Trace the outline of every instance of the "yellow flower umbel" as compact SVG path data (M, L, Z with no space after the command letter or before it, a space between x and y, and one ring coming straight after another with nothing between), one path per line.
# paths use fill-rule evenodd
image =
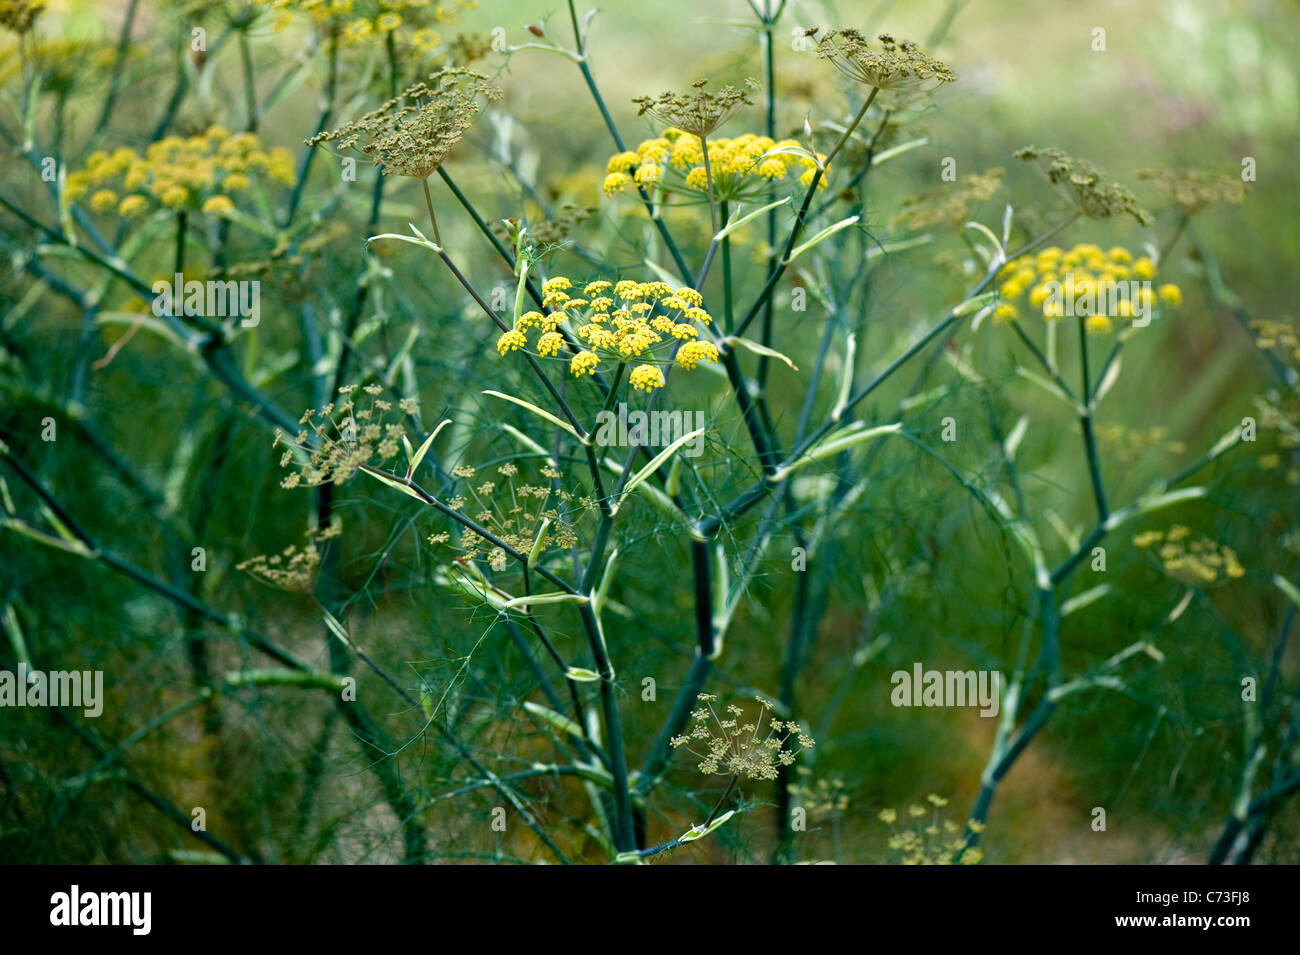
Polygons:
M443 44L438 28L455 22L461 10L475 8L478 0L446 0L438 3L427 0L260 0L263 6L275 11L273 25L278 32L286 29L291 22L293 13L303 13L321 27L337 29L340 42L344 47L359 46L374 42L385 43L391 34L401 56L411 50L419 54L429 54Z
M1153 551L1160 561L1166 573L1176 580L1189 586L1207 586L1230 579L1237 579L1245 575L1245 569L1232 549L1203 537L1193 539L1189 528L1183 525L1174 525L1167 531L1154 530L1139 534L1132 539L1135 546Z
M638 283L627 279L616 283L600 280L588 283L577 297L569 295L576 288L569 278L556 275L542 286L544 312L526 311L498 340L497 350L503 357L516 350L530 350L542 358L556 357L567 345L560 329L568 330L582 347L568 359L570 372L576 377L594 375L602 360L635 364L628 379L635 390L652 391L665 385L664 367L674 362L687 370L718 360L718 350L712 342L699 339L701 330L711 323L711 316L702 307L702 297L692 288L675 289L663 282ZM535 335L531 349L528 335Z
M1009 262L998 274L998 303L994 309L994 321L1004 323L1017 320L1021 315L1020 302L1049 322L1068 317L1079 317L1090 334L1106 334L1123 325L1146 325L1157 305L1175 308L1182 302L1179 286L1168 283L1152 288L1157 272L1156 262L1146 256L1135 257L1128 249L1117 246L1105 251L1095 244L1084 243L1067 250L1057 247L1046 248L1031 256Z
M253 176L262 176L279 185L290 186L297 182L291 152L283 148L265 149L255 133L231 134L219 126L212 126L204 133L190 137L170 136L151 144L143 155L122 146L111 153L99 150L88 157L84 168L68 175L67 194L69 201L87 199L92 211L104 213L114 212L124 218L134 218L159 208L224 216L234 211L237 202L252 186Z
M708 138L708 155L716 201L752 201L762 197L775 185L789 184L797 176L806 188L818 168L812 159L779 150L802 148L796 140L774 140L768 137L747 133L734 138ZM608 160L603 189L608 198L637 186L656 186L663 191L704 199L708 193L708 183L700 137L671 126L657 138L644 140L632 151L617 153ZM827 181L824 175L818 188L826 189Z

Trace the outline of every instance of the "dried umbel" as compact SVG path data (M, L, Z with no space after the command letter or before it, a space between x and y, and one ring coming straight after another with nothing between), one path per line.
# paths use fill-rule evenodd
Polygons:
M941 811L948 805L949 800L936 794L930 794L925 798L928 805L912 804L902 813L893 808L882 809L877 815L877 819L891 827L886 844L891 853L895 853L897 861L905 865L946 865L953 864L974 865L983 860L983 851L977 847L966 847L965 830L978 834L984 831L985 825L971 818L964 827L950 819L941 819Z
M844 29L827 33L818 38L816 53L820 58L828 60L841 72L855 81L883 91L908 94L928 92L945 83L955 81L956 75L943 63L927 54L911 41L897 41L886 33L878 37L879 46L875 46L857 30ZM807 34L815 37L819 31L814 29Z
M941 224L952 226L962 226L968 220L973 206L990 198L1000 186L1004 171L1000 166L984 173L965 176L960 182L942 185L936 188L903 200L900 213L893 219L893 226L905 225L909 229L918 230Z
M288 446L280 461L281 467L294 469L280 483L285 488L345 483L364 465L377 461L382 464L396 457L401 449L404 429L399 420L383 420L393 410L392 404L377 397L384 391L380 385L371 384L360 390L369 398L367 407L358 407L353 396L357 389L353 384L340 388L338 401L305 412L299 422L305 427L292 438L277 430L275 444ZM399 412L404 415L418 414L418 408L413 399L407 398L400 402Z
M708 137L744 106L753 104L749 92L760 88L754 79L746 79L744 90L728 85L712 93L704 89L710 80L702 79L692 84L692 90L686 93L664 92L657 97L641 96L631 101L639 106L638 115L649 114L667 126L676 128L699 137Z
M1050 182L1062 190L1081 213L1090 218L1108 218L1121 214L1128 214L1142 225L1149 225L1154 221L1150 214L1140 206L1135 195L1125 187L1106 178L1105 172L1088 161L1070 156L1058 148L1040 148L1029 146L1013 152L1014 157L1026 162L1040 160L1046 163L1045 171Z
M313 588L322 555L317 545L339 536L343 527L337 522L321 528L309 530L305 535L307 543L303 546L291 545L278 554L256 556L238 564L236 569L278 589L308 594Z
M711 705L718 698L711 694L698 694L698 700L702 705L691 713L692 724L687 734L673 738L670 743L674 748L685 747L700 759L697 769L707 775L726 775L754 780L775 780L782 766L792 766L800 751L813 747L816 743L798 724L771 718L772 704L757 696L758 710L752 720L748 719L743 708L734 704L728 705L720 716Z
M30 31L38 15L42 12L46 5L46 0L0 0L0 25L17 34L24 34Z
M1173 203L1183 214L1192 215L1208 204L1216 202L1240 203L1244 198L1246 190L1243 182L1238 178L1199 171L1156 168L1149 168L1136 172L1136 179L1149 181Z
M425 179L436 171L472 124L484 101L497 100L501 94L481 73L450 67L430 75L428 82L415 83L400 95L360 118L337 129L322 133L307 141L308 147L333 142L340 149L357 149L382 168L383 173Z
M451 474L459 483L454 493L445 500L448 506L470 517L499 540L520 552L541 555L551 550L568 551L579 545L577 527L584 517L597 511L597 504L590 496L571 493L562 486L564 473L546 464L537 469L537 483L520 479L520 466L513 462L506 462L486 473L466 464L455 467ZM507 552L469 529L461 529L458 544L452 545L452 535L444 530L427 537L429 544L457 546L463 559L484 559L498 573L507 567Z

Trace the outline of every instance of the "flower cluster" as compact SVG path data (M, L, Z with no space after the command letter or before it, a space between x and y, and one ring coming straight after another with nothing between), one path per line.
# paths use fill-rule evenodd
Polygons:
M781 767L793 765L799 752L814 746L816 742L796 723L771 718L772 704L761 697L755 697L760 707L752 721L746 719L743 708L734 704L728 705L720 717L711 704L718 698L711 694L699 694L697 698L702 705L691 713L692 723L687 734L675 737L670 741L673 748L685 747L699 759L698 770L707 775L728 775L755 780L775 780ZM788 745L793 738L797 748ZM766 716L768 725L762 727Z
M1145 227L1154 221L1150 214L1140 206L1135 195L1125 187L1108 179L1103 171L1086 160L1072 157L1055 147L1043 148L1028 146L1014 152L1013 157L1027 162L1042 160L1046 162L1045 172L1050 183L1062 191L1083 215L1090 218L1108 218L1121 214L1126 214Z
M903 865L947 865L956 860L965 865L978 864L983 858L983 852L977 847L964 848L963 827L949 819L940 821L939 811L948 805L949 800L934 793L926 797L929 807L915 803L907 808L906 815L911 823L911 829L898 825L900 815L895 809L889 808L880 810L878 818L893 829L886 845ZM972 819L966 824L973 833L980 833L986 827Z
M279 554L258 556L242 562L236 568L271 586L293 592L306 593L312 590L321 559L321 552L317 545L338 536L342 529L341 524L336 521L323 528L306 532L307 542L305 546L290 545Z
M382 464L397 456L405 433L400 421L384 421L384 416L393 411L392 403L377 397L384 388L372 383L361 390L371 399L367 408L358 408L354 400L355 384L340 388L337 402L331 402L319 410L308 409L299 421L305 427L291 438L277 429L274 446L287 445L279 463L285 468L294 465L296 469L282 480L281 487L317 486L329 483L342 484L351 478L359 468L377 459ZM400 401L400 414L413 415L419 411L412 398Z
M896 227L903 225L912 230L920 230L935 225L962 226L969 220L972 206L989 199L999 188L1004 172L1003 168L993 168L984 173L965 176L957 183L945 184L915 196L902 200L900 213L895 217L892 224Z
M707 196L709 175L712 179L714 199L718 201L750 201L767 192L774 184L787 182L794 170L800 171L800 183L805 187L810 185L818 164L805 153L801 156L787 150L802 149L796 140L777 140L749 133L733 138L707 139L709 167L706 173L701 137L671 126L661 136L641 142L635 150L615 154L608 160L603 189L608 198L634 185L690 195ZM818 186L824 189L828 183L824 175Z
M1170 576L1184 584L1202 586L1228 579L1236 579L1245 575L1245 569L1232 549L1205 538L1192 539L1190 529L1183 525L1174 525L1167 531L1152 530L1136 535L1133 540L1136 547L1153 550Z
M946 82L953 82L957 77L945 64L931 57L910 41L897 41L888 34L878 35L879 47L856 30L845 29L828 32L817 39L816 55L831 62L839 71L857 82L885 91L912 95L931 91ZM807 34L815 37L819 31L814 29Z
M1007 263L999 273L999 303L992 312L995 322L1011 322L1021 317L1016 301L1027 295L1029 306L1049 322L1070 315L1081 317L1090 333L1110 333L1117 319L1127 323L1149 314L1157 301L1172 308L1181 304L1181 291L1176 284L1163 284L1153 291L1152 282L1157 276L1157 266L1149 256L1136 257L1127 249L1117 246L1105 251L1095 244L1084 243L1067 250L1049 246L1033 256Z
M265 149L254 133L231 134L221 126L211 126L202 134L187 137L169 136L150 145L143 155L123 146L111 152L97 151L88 156L85 167L67 176L67 195L71 202L86 198L95 212L115 212L130 219L160 207L178 211L197 211L222 216L235 210L235 200L250 188L254 174L263 173L277 184L293 185L296 181L291 152L283 148Z
M1294 325L1287 322L1271 319L1252 319L1249 327L1256 332L1256 345L1267 352L1278 348L1294 362L1300 363L1300 333Z
M748 93L759 88L755 80L747 78L744 90L728 85L714 93L705 90L709 80L702 79L692 84L692 90L686 93L665 92L656 97L644 96L635 98L631 101L639 106L638 116L648 113L666 126L678 128L699 137L708 137L745 105L753 105Z
M274 27L277 31L285 29L291 21L293 12L305 13L318 23L338 26L340 41L346 45L355 45L391 34L397 39L421 53L432 51L441 45L443 39L433 25L445 25L453 23L461 9L472 9L477 6L477 0L455 0L452 4L434 3L429 0L261 0L263 5L275 11Z
M458 68L448 68L430 75L428 82L416 83L375 110L337 129L321 133L306 141L311 147L333 142L341 149L356 148L382 168L383 173L426 179L442 164L482 108L480 99L494 100L500 97L500 91L490 85L482 74Z
M843 779L831 779L820 778L814 783L809 785L808 778L811 774L811 770L804 766L796 767L797 780L790 785L790 796L794 803L805 810L809 819L817 820L837 817L847 811L850 802Z
M1130 428L1118 424L1114 425L1093 424L1093 428L1099 445L1113 456L1120 464L1129 464L1135 462L1148 452L1158 449L1166 453L1175 455L1184 453L1186 447L1183 442L1168 439L1166 429L1157 426L1148 429Z
M597 507L591 497L575 495L559 486L564 474L548 465L543 466L539 473L545 484L515 483L520 470L512 461L497 466L495 479L486 479L472 466L457 466L451 473L464 484L460 491L446 500L448 506L463 513L516 551L529 554L536 547L539 554L551 549L570 550L578 545L576 526L583 516ZM468 528L462 530L459 545L463 559L485 558L494 570L504 571L507 561L507 552ZM432 544L450 544L450 534L444 531L431 535L427 540Z
M522 314L511 329L500 336L496 349L503 357L513 351L529 348L528 329L535 329L537 336L531 349L542 358L555 356L568 344L561 328L572 327L578 343L587 345L571 357L569 367L573 376L594 375L602 358L621 363L648 358L631 369L629 380L635 390L651 391L664 385L665 379L660 367L674 362L687 370L718 360L718 348L711 342L699 339L699 327L709 325L712 317L702 307L702 297L692 288L675 289L663 282L639 283L625 279L616 283L600 280L585 285L579 298L568 295L574 287L569 278L556 276L543 283L544 314L535 310Z
M1239 178L1198 171L1150 168L1137 171L1136 179L1149 181L1177 208L1186 215L1192 215L1207 205L1216 202L1240 203L1244 198L1246 190L1244 184Z

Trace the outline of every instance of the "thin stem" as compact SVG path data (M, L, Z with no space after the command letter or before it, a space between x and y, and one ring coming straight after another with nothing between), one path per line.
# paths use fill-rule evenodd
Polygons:
M428 182L428 178L424 177L421 182L428 212L434 236L435 243L441 248L442 244L431 198Z
M721 808L734 789L738 781L738 775L733 774L726 789L716 803L703 824L703 828L711 824L718 814Z

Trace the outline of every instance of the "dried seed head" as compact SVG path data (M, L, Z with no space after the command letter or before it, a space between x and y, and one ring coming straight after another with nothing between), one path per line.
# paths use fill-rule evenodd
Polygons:
M501 92L490 85L485 76L469 70L449 68L430 75L428 82L417 83L377 109L337 129L321 133L306 142L310 147L334 141L340 149L357 149L383 168L383 172L424 179L436 171L473 121L482 106L480 98L490 101L500 98Z
M857 30L846 29L828 32L818 40L816 52L819 57L828 60L841 72L858 82L886 91L905 93L919 93L931 91L946 82L954 82L957 76L943 63L931 57L910 41L897 41L888 34L880 34L878 49ZM817 31L813 29L808 35L815 35Z
M761 87L754 79L747 79L743 90L729 85L715 92L704 90L709 80L701 79L694 83L689 93L664 92L657 97L641 96L631 101L639 106L638 115L649 114L667 125L701 137L706 137L715 131L744 106L754 104L748 95Z
M1154 221L1150 214L1140 206L1135 195L1125 187L1106 178L1105 172L1088 161L1070 156L1058 148L1040 148L1029 146L1013 152L1014 157L1023 161L1046 160L1046 171L1050 183L1062 189L1083 215L1090 218L1109 218L1119 214L1129 214L1141 225L1149 225Z
M1239 178L1201 171L1149 168L1136 172L1136 179L1150 181L1184 214L1191 215L1210 203L1219 202L1240 203L1244 198L1246 189L1244 184Z

